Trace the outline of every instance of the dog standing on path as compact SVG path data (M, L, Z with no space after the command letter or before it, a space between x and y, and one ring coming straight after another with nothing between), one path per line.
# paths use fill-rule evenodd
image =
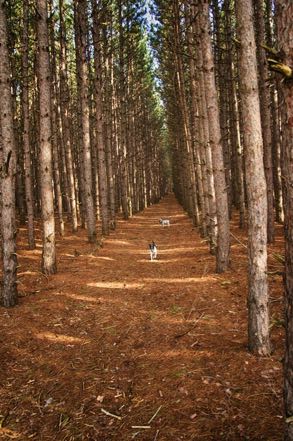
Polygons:
M170 220L165 218L166 219L162 219L162 217L159 222L160 222L160 223L163 227L166 226L170 226Z
M151 244L149 244L150 256L150 260L153 260L157 258L157 246L153 240Z

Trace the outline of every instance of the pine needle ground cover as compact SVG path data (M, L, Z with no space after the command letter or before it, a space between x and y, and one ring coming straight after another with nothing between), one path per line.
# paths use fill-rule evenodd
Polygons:
M168 196L163 201L126 221L119 220L117 229L99 246L88 245L83 229L75 237L68 231L64 239L58 239L58 275L47 277L40 273L41 249L41 231L36 251L29 251L25 244L26 230L20 226L18 250L20 304L13 309L0 309L1 360L0 381L0 440L115 441L173 441L212 440L219 441L258 440L276 441L282 439L283 418L282 393L283 325L282 274L283 239L281 229L277 231L277 241L269 249L269 270L271 331L274 350L271 357L259 358L247 353L246 271L247 267L246 232L239 231L237 217L232 220L232 269L220 276L214 273L214 257L209 254L207 245L193 228L190 221L172 196ZM158 260L149 261L148 244L153 240L158 244ZM170 227L162 227L158 221L162 216L171 219Z

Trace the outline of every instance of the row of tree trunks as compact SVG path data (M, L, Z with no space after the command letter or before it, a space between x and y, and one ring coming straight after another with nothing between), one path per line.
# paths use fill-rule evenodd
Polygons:
M1 2L2 24L1 48L5 62L1 63L1 85L6 104L1 107L2 200L4 275L3 304L10 307L17 302L15 238L16 234L14 211L17 207L20 224L28 223L28 248L35 248L34 222L41 217L43 249L41 266L45 274L56 273L55 212L59 234L64 236L66 215L70 221L73 232L77 231L78 223L87 228L89 242L95 243L97 238L97 218L101 217L101 234L106 235L115 225L115 216L121 207L125 218L159 200L166 190L166 180L159 176L164 158L161 145L163 120L159 101L154 98L154 77L150 64L146 62L148 52L143 33L131 2L113 4L92 2L92 12L88 1L81 0L72 5L62 0L35 0L35 4L23 1L23 8L5 1ZM94 20L93 31L88 25L87 20ZM117 42L120 50L116 53Z
M113 81L110 73L113 108L112 117L114 130L113 137L108 136L107 157L104 145L105 140L103 95L107 89L101 87L102 71L102 55L101 44L103 33L99 31L99 12L94 4L94 18L95 106L90 100L92 92L89 87L87 5L84 0L80 0L75 7L75 25L78 84L77 106L82 135L79 141L81 149L77 156L82 162L78 175L84 209L89 241L96 242L96 218L95 207L102 207L102 233L109 233L108 206L110 197L106 170L113 157L117 160L115 172L116 182L116 205L121 206L125 219L135 210L135 194L142 194L140 208L156 200L159 194L156 178L156 162L152 160L156 153L155 141L149 152L141 148L145 161L141 176L137 180L136 169L138 161L132 137L142 140L155 139L152 133L150 119L146 112L147 108L140 103L140 111L134 106L126 111L131 88L135 91L140 89L134 87L135 74L129 54L130 40L123 38L130 25L130 14L125 19L121 1L117 3L118 44L119 50L118 65L118 75ZM190 110L186 92L185 62L180 49L182 36L179 3L173 0L172 7L173 24L170 29L174 45L168 61L175 66L172 99L176 101L170 104L174 137L174 157L179 166L174 166L175 181L178 195L189 214L198 220L199 177L203 180L200 205L210 239L211 253L216 241L217 271L222 273L229 265L229 217L227 191L227 173L225 169L216 89L214 59L211 45L208 2L199 5L200 15L193 4L186 3L193 16L189 46L196 44L195 52L190 48L199 71L196 76L194 62L189 62L194 79L192 95L194 104ZM41 191L44 232L43 269L47 274L55 272L55 236L51 162L53 145L55 196L60 200L58 156L62 157L65 198L68 210L71 215L75 209L72 202L75 197L74 178L70 141L68 84L64 29L62 14L63 4L60 0L60 86L57 82L56 74L54 37L51 37L52 67L50 71L47 29L47 5L45 0L38 0L38 44L39 48L38 69L39 96L37 101L40 109L39 136L41 166L39 184ZM245 108L252 98L253 110L259 114L257 86L250 95L243 67L246 54L244 50L240 57L243 114L242 129L245 147L250 145L246 150L246 180L251 246L250 254L251 262L250 292L255 304L257 298L263 310L262 294L266 299L265 256L266 237L259 230L255 214L258 207L262 207L261 215L266 216L266 207L264 202L262 177L253 167L251 158L262 153L262 136L257 132L258 139L249 139L250 127L249 114ZM140 113L144 123L142 128L136 124L135 113ZM95 186L93 177L92 157L97 158L94 166ZM239 33L244 25L238 17ZM89 129L95 115L94 131ZM135 188L137 184L146 191L142 192ZM176 116L176 102L179 103L179 111ZM255 50L251 39L252 49L250 60ZM233 77L233 61L229 63ZM112 58L106 53L104 60ZM58 216L62 220L62 207ZM50 88L50 80L53 76L54 80ZM231 89L234 101L236 93ZM198 120L191 123L191 117ZM252 341L251 350L256 346ZM244 2L243 8L250 6ZM51 96L58 97L55 102ZM223 123L222 131L227 129ZM238 130L236 123L233 130ZM198 140L193 139L198 134Z
M42 269L45 274L56 273L55 228L54 212L58 211L59 233L65 235L64 214L69 215L73 232L77 231L79 219L87 229L89 242L95 243L97 238L97 218L101 217L102 234L109 234L109 228L115 226L116 212L120 209L125 219L159 199L165 191L167 178L160 175L163 164L161 142L172 145L174 187L177 197L209 243L211 253L216 252L216 271L221 272L229 268L229 220L234 208L239 209L241 226L245 227L245 212L247 208L249 243L248 345L250 350L258 355L270 354L267 275L267 241L274 241L274 220L282 221L284 204L286 249L285 288L286 310L285 402L286 414L286 440L293 440L292 418L293 414L293 300L292 148L293 122L292 73L281 81L269 74L262 42L271 45L277 36L280 50L276 57L292 69L293 64L292 3L284 0L266 1L236 0L214 1L210 11L208 1L157 0L160 38L157 47L164 50L159 54L163 95L167 116L163 123L150 79L151 70L146 60L148 52L143 50L145 30L139 30L141 14L133 8L142 7L144 3L118 0L112 3L80 0L74 1L74 27L66 17L72 6L62 0L35 0L36 27L32 26L30 2L23 2L21 19L22 31L7 21L6 12L17 14L15 4L0 0L0 41L1 219L4 269L1 299L5 307L17 304L15 205L22 223L27 216L29 249L35 248L34 225L35 215L42 215L43 237ZM76 39L75 52L67 37L68 28ZM33 53L34 39L37 43L37 60ZM16 48L20 41L21 51L20 63ZM277 35L272 24L277 16ZM211 39L211 18L214 35ZM239 38L234 39L236 28Z
M262 127L258 87L255 40L253 22L253 12L250 1L240 0L237 4L238 41L237 45L238 59L232 54L231 35L227 33L232 22L231 15L231 2L227 0L222 6L227 16L222 19L215 1L214 6L218 44L225 44L231 53L215 55L217 48L213 51L210 33L210 18L209 3L206 1L195 4L186 0L184 12L180 12L178 0L174 0L169 6L160 2L160 8L165 38L163 42L165 50L160 57L165 69L161 79L169 82L165 85L169 129L172 136L174 188L178 198L190 216L201 220L200 230L208 236L211 253L216 249L216 270L221 273L229 267L229 251L230 247L228 190L233 183L230 194L231 201L240 209L240 223L243 228L245 224L245 205L247 204L249 235L249 320L248 332L249 346L251 351L260 355L270 354L267 276L267 189L264 171ZM223 80L223 66L216 70L214 59L226 63L228 74L228 82ZM217 87L220 88L220 101L226 109L219 113ZM189 57L185 57L181 48L183 43L187 45ZM189 191L193 188L195 193L196 208ZM243 167L243 152L245 157L245 177ZM223 28L225 32L223 38L219 33ZM186 99L190 89L190 100ZM248 18L244 11L250 11ZM273 240L273 230L271 230L271 240ZM268 181L272 174L267 173ZM200 213L195 211L200 207Z

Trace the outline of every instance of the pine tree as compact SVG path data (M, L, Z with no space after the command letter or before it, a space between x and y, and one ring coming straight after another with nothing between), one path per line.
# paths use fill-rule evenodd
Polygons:
M217 261L216 268L217 272L223 272L228 268L229 264L230 239L229 226L229 218L227 192L221 138L220 122L214 71L214 66L211 42L209 34L209 15L208 2L203 2L201 12L202 20L201 27L202 31L201 38L202 43L203 63L205 82L206 97L209 121L209 141L211 145L215 185L217 213L218 234L217 237Z
M293 134L293 48L292 44L293 36L292 19L293 15L293 4L284 0L276 0L277 12L278 46L282 59L279 61L285 66L291 70L291 78L284 79L281 86L282 106L282 110L284 114L284 119L282 143L283 158L282 159L282 175L284 202L285 224L285 297L286 344L284 370L284 379L285 423L285 441L293 441L293 385L292 381L293 375L293 146L292 144Z
M17 258L16 254L15 193L16 157L15 137L13 123L13 109L11 93L11 77L8 48L7 33L7 23L5 5L5 0L0 0L0 94L1 98L0 115L0 133L2 140L1 145L3 149L1 156L2 161L1 166L1 206L3 263L3 286L1 295L3 304L6 308L13 306L18 302L17 282Z
M88 28L87 23L87 4L86 0L78 0L75 9L76 19L77 51L79 52L80 60L78 64L79 88L78 92L80 100L81 110L82 136L82 148L84 192L84 197L88 237L89 243L95 243L97 234L96 231L96 217L94 208L93 189L93 181L91 165L90 125L89 101L89 79L87 57L87 50L86 33Z
M258 90L257 75L256 47L255 43L251 0L239 0L235 3L238 32L238 38L240 42L240 92L242 108L243 130L248 208L248 229L249 273L248 318L248 342L250 351L260 355L268 355L270 351L267 276L267 202L266 185L263 162L263 147L259 98Z
M34 221L34 201L33 188L32 165L31 150L29 133L30 131L29 104L29 28L29 10L27 2L23 2L23 23L22 46L23 46L22 53L22 109L23 131L22 136L24 155L24 166L25 188L26 206L28 222L28 242L30 250L35 248Z
M36 4L37 16L38 61L38 77L39 99L39 159L41 182L40 180L41 190L41 204L43 227L43 242L42 269L45 274L51 274L56 273L57 269L56 265L55 232L54 208L52 182L53 181L52 168L52 149L51 138L52 134L51 123L51 100L50 83L51 79L49 57L48 30L47 24L48 20L47 4L47 0L37 0Z

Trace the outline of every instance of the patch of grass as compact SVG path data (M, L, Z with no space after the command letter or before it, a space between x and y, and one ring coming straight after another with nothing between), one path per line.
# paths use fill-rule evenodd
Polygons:
M282 318L280 318L273 316L271 319L269 327L271 330L274 327L280 328L285 327L285 320Z
M113 336L117 334L116 325L111 325L113 326L110 326L103 328L103 331L107 332L108 334Z
M186 369L179 369L181 370L177 370L171 373L172 377L178 378L182 378L186 376L187 374L187 373Z
M230 285L233 283L229 280L225 280L221 282L221 286L225 287L226 286Z
M205 315L200 319L205 320L209 321L207 320L212 320L215 318L213 316L209 315Z
M184 308L178 305L174 305L176 304L172 305L169 309L170 313L175 315L178 314L182 313L184 310Z
M151 312L148 318L150 320L155 320L162 314L160 314L156 312L152 312L152 314Z

